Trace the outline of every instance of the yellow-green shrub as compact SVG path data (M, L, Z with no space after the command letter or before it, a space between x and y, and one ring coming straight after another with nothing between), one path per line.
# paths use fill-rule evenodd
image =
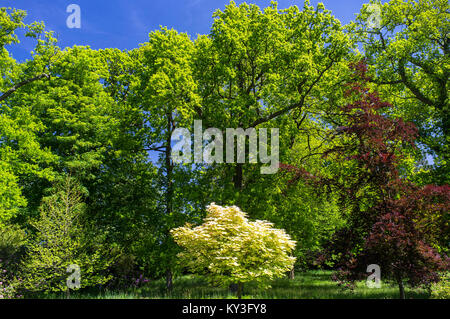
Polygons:
M264 287L269 286L268 281L282 276L294 266L295 258L290 255L295 247L295 242L291 240L289 235L283 230L272 228L273 224L266 221L249 221L246 214L236 206L222 207L213 203L207 207L207 215L202 225L192 228L190 224L171 230L174 240L185 249L179 256L183 265L189 268L192 272L206 275L211 281L225 286L231 284L238 284L238 297L243 283L253 281Z
M431 298L434 299L450 299L450 273L446 273L446 274L442 276L441 281L432 285L431 288Z

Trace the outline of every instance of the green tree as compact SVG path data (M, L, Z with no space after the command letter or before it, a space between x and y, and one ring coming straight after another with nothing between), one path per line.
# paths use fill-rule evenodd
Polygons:
M62 180L67 172L77 177L88 192L86 199L89 221L96 224L100 233L104 234L112 244L117 244L130 253L136 250L145 251L141 244L150 240L141 238L144 232L152 238L152 214L156 212L155 203L154 179L156 171L153 165L147 163L143 139L140 134L144 117L137 105L130 102L136 66L129 52L112 49L95 51L87 47L75 47L60 51L52 32L44 32L44 24L35 24L28 26L28 35L36 38L37 44L30 59L23 63L17 63L5 52L5 71L2 75L0 102L2 106L0 124L2 139L0 151L4 160L1 164L1 187L0 220L5 220L17 215L16 222L24 224L29 217L36 215L42 198L51 186L51 179ZM14 28L24 26L20 21L26 13L13 10L10 15L13 22L5 23L5 44L18 39L12 32ZM27 209L19 210L27 204Z
M38 32L42 25L36 24L26 26L22 21L25 16L25 12L20 10L0 8L0 92L0 149L0 226L18 214L20 208L27 205L27 200L22 191L21 182L24 176L47 178L51 178L51 170L46 166L55 159L48 150L40 146L38 139L38 134L43 132L44 127L32 113L29 105L23 105L19 108L15 108L11 101L19 89L44 77L40 75L22 74L20 67L10 55L4 46L19 43L18 37L15 33L16 29L27 27L29 36L33 36L34 32Z
M347 60L352 58L352 43L339 21L321 3L314 7L306 0L302 8L294 6L281 10L274 1L268 8L260 9L257 5L244 3L238 6L233 1L222 10L216 10L210 35L198 37L195 42L196 50L194 57L196 79L203 104L195 108L196 117L203 120L204 127L218 127L224 134L226 128L268 128L279 128L280 134L279 159L281 163L292 163L308 155L301 147L312 146L309 153L315 153L320 142L308 137L308 132L314 137L323 132L323 120L316 114L329 107L327 103L341 90L342 79L348 74ZM247 156L246 163L205 165L201 170L203 179L208 187L203 193L204 198L228 205L234 204L251 213L252 218L271 220L278 227L288 229L292 237L300 243L295 252L298 264L304 265L309 251L317 250L322 241L332 234L339 219L335 206L318 203L320 196L313 199L312 190L306 186L287 187L288 178L280 171L272 175L264 175L260 173L261 164L250 164ZM319 161L313 164L317 168L323 164ZM322 223L324 216L328 216L327 223Z
M144 149L157 158L158 177L156 181L157 191L161 198L157 202L157 211L161 213L156 218L157 227L156 236L157 245L154 252L158 257L159 269L163 265L166 278L167 288L171 290L173 272L176 265L176 253L178 249L170 235L170 229L184 224L192 211L190 207L186 192L181 192L181 188L186 186L191 179L191 168L178 166L172 161L172 134L177 127L189 127L192 123L194 107L200 104L200 99L196 92L196 84L193 77L192 62L192 55L194 51L194 45L187 34L164 28L149 34L149 41L141 46L137 51L135 57L137 62L136 73L138 79L132 89L135 93L133 104L139 108L144 117L144 122L141 132L143 140Z
M225 133L226 128L280 128L280 145L279 150L280 162L293 163L295 157L306 158L308 152L313 153L320 151L320 141L313 136L318 132L323 133L322 121L317 115L341 88L342 80L347 74L347 59L351 59L352 43L339 21L321 3L314 7L307 0L302 7L292 6L284 10L279 9L274 1L268 8L260 9L257 5L244 3L240 5L232 2L222 10L216 10L210 35L198 37L195 42L196 50L194 57L195 77L202 100L201 106L195 107L196 117L203 120L204 127L217 127ZM316 249L326 233L334 231L333 221L338 221L336 206L319 204L311 195L311 190L299 185L286 191L288 179L281 172L271 175L260 175L261 164L250 164L246 157L246 163L205 165L201 170L209 188L203 195L207 199L230 205L234 203L251 214L251 218L263 218L273 221L277 227L289 228L289 233L302 244L297 247L298 261L303 264L307 250ZM329 224L321 223L322 216L328 216ZM315 167L320 167L322 163L316 160ZM311 149L302 150L309 145ZM247 150L250 142L246 141ZM306 205L296 205L300 202Z
M350 31L362 45L367 62L373 75L373 82L377 85L382 97L395 106L394 113L408 121L412 121L419 129L419 142L423 144L426 152L434 158L434 170L431 175L424 183L435 182L441 184L449 183L450 177L449 165L450 113L449 89L450 67L450 40L449 36L450 28L450 11L449 2L445 0L392 0L382 4L378 1L371 1L372 4L377 4L380 9L380 25L374 27L367 22L371 13L367 4L363 7L355 22L349 26Z
M27 257L23 262L23 288L32 291L41 291L48 292L69 291L66 281L69 275L67 269L69 265L78 265L81 272L81 288L93 286L105 283L111 278L104 272L111 262L111 257L100 240L102 235L95 236L83 223L85 205L82 201L82 193L79 186L72 177L68 177L58 185L51 196L44 198L40 211L39 219L32 222L32 226L36 229L37 233L27 246Z
M100 80L104 91L108 96L112 103L106 114L116 123L109 127L103 127L111 130L108 134L111 138L99 167L92 170L96 178L83 182L89 191L88 212L92 221L107 237L108 242L121 246L120 250L124 252L122 259L134 260L132 267L127 267L126 272L143 272L154 275L153 263L156 262L150 256L152 251L157 244L157 235L158 223L156 223L158 212L156 205L159 195L157 191L157 169L148 158L144 131L145 115L135 89L139 82L138 71L139 61L136 50L129 51L114 49L106 49L93 52L94 56L98 60ZM100 139L92 135L92 139L105 143Z

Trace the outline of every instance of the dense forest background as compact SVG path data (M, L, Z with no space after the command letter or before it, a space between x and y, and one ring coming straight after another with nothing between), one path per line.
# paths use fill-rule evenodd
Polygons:
M450 181L449 144L450 7L447 0L390 1L380 5L380 25L369 23L374 16L366 4L354 21L344 26L321 4L279 9L276 3L263 9L251 4L230 4L214 13L209 34L195 37L163 27L150 33L147 42L132 50L106 49L94 50L84 45L61 49L53 33L41 23L23 24L27 12L10 8L0 8L0 269L6 270L2 283L10 285L11 297L35 291L64 291L67 265L78 264L83 272L83 287L98 286L121 287L143 278L155 279L164 277L169 291L178 275L187 272L177 255L182 251L169 231L186 224L201 225L209 203L240 207L251 219L268 220L295 239L296 272L322 267L336 270L336 281L348 282L366 275L367 264L380 264L383 275L394 280L402 291L404 285L422 285L438 281L442 272L448 270ZM194 120L202 120L203 128L280 128L280 168L276 174L260 174L261 163L176 164L171 159L173 131L180 126L193 130ZM15 60L8 50L20 41L16 31L22 29L36 42L31 58L22 63Z

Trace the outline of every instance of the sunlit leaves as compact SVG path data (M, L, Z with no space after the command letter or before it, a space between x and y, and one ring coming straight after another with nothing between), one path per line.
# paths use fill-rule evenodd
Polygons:
M179 254L181 264L196 273L204 273L214 282L224 285L232 283L243 283L253 281L263 285L273 278L279 277L292 268L295 258L290 255L296 244L283 230L272 228L273 224L266 221L249 221L246 216L237 206L221 207L213 203L207 207L208 213L202 225L195 227L188 225L170 231L178 244L184 248L183 252Z

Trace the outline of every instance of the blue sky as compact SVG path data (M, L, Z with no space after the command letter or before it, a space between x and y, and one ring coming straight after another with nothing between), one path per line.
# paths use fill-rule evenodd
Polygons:
M100 0L0 0L1 6L18 8L26 10L28 14L25 22L44 21L48 30L57 32L60 48L76 45L89 45L94 49L112 47L123 49L131 49L146 41L151 30L159 29L160 25L175 29L181 32L187 32L193 39L198 34L208 34L212 21L212 14L217 9L223 9L229 1L223 0ZM360 9L369 0L312 0L311 3L315 5L319 2L324 3L343 24L352 20ZM67 6L72 3L80 5L82 25L80 29L69 29L66 25L66 20L69 15L66 11ZM29 52L34 48L34 42L30 40L24 40L21 44L10 49L14 57L19 60L29 57ZM279 8L284 8L294 5L302 7L304 0L278 0ZM271 4L269 0L248 0L247 3L254 3L263 8ZM245 1L234 1L240 3Z
M44 21L48 30L57 32L60 48L76 45L88 45L95 49L111 47L122 49L131 49L148 40L148 33L159 28L160 25L175 29L181 32L187 32L193 39L198 34L207 34L211 25L213 12L218 9L223 9L230 0L87 0L0 0L1 6L22 9L27 11L26 23L31 23L35 21ZM368 0L311 0L311 4L315 5L320 1L344 24L354 19L355 15ZM13 57L20 61L30 57L30 51L34 49L35 41L21 38L21 43L8 48ZM67 6L72 3L80 5L82 25L80 29L69 29L66 25L66 20L69 15L66 11ZM278 0L279 9L295 5L302 7L304 0ZM244 2L257 4L261 9L270 5L270 0L252 0L242 1L234 0L238 4Z

